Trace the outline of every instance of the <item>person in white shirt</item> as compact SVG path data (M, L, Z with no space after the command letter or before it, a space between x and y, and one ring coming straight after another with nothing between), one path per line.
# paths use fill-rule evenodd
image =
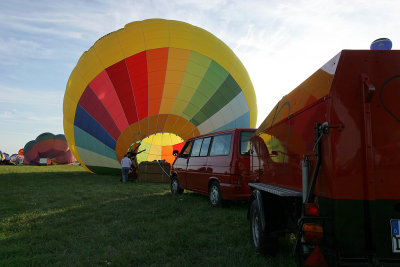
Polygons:
M122 176L122 182L127 182L128 180L128 176L130 168L132 163L129 157L125 154L123 159L121 160Z

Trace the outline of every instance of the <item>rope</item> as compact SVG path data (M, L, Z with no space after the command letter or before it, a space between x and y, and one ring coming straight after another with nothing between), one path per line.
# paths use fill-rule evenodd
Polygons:
M385 81L379 91L379 98L380 102L385 110L389 113L389 115L393 117L398 123L400 123L400 119L385 105L383 100L382 93L385 86L391 81L397 78L400 78L400 75L396 75L392 77Z
M156 161L164 173L169 177L171 177L171 175L166 172L164 168L163 168L158 160Z

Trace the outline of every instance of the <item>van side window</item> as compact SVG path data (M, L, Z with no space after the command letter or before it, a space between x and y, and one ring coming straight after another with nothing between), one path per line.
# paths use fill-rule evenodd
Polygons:
M204 138L203 142L201 147L200 156L207 156L208 152L211 139L211 137L206 137L208 138Z
M249 155L250 145L250 138L254 133L255 132L244 131L240 133L240 154L243 155Z
M193 148L191 154L192 157L195 157L199 156L202 143L203 139L202 138L200 139L196 139L193 144Z
M225 135L214 136L213 139L213 140L210 153L210 156L216 156L229 155L230 151L232 136L232 134L227 134Z
M188 158L187 157L189 156L193 143L191 140L190 142L186 143L185 147L182 150L179 156L184 157Z

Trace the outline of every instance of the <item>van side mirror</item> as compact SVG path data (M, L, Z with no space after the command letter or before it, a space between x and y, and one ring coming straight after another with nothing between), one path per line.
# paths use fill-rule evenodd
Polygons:
M173 154L172 152L173 156L178 156L179 155L179 151L177 150L173 150Z
M268 155L271 157L277 157L278 155L278 151L270 151L272 152Z

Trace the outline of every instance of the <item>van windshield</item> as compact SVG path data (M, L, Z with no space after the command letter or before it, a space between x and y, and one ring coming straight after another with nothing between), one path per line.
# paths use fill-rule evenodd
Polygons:
M243 155L249 155L250 145L250 138L254 133L255 132L244 131L240 133L240 154Z
M185 157L187 157L189 155L193 142L191 141L187 143L186 143L185 147L182 150L180 154L180 156Z

